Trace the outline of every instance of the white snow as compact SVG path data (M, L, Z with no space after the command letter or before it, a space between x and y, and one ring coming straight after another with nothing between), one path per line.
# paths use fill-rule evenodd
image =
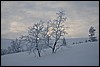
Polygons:
M36 58L34 54L30 54L30 56L27 52L23 52L14 54L10 54L1 56L1 66L99 66L99 43L98 41L96 42L92 42L84 43L86 42L79 44L75 45L77 44L71 45L73 44L66 46L68 47L64 47L64 46L60 48L57 52L53 54L51 53L51 49L44 49L45 52L42 52L41 57L36 56Z

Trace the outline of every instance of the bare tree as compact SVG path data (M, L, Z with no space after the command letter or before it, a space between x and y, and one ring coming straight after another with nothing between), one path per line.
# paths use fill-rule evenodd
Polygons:
M55 48L59 39L60 39L62 35L63 37L66 33L67 34L65 30L67 27L64 26L64 22L66 21L66 17L64 17L65 13L63 11L59 11L59 13L55 13L59 16L53 21L52 26L52 32L53 30L52 35L55 40L55 41L52 48L52 53L56 52L55 51Z
M48 21L43 30L42 35L44 40L44 44L47 44L45 45L44 46L52 48L50 45L51 45L50 41L51 37L52 34L50 29L51 27L51 21L52 20Z
M44 26L41 20L40 23L37 23L33 25L33 26L29 28L28 32L31 37L34 37L35 43L34 41L35 45L35 49L34 50L36 49L38 52L39 58L41 56L40 51L41 53L42 45L40 42L42 39L42 34L41 36L43 29ZM32 50L32 47L31 48Z

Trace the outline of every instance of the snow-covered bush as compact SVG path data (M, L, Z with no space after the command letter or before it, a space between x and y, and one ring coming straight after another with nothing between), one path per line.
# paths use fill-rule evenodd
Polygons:
M66 39L64 37L62 40L62 44L63 46L67 46Z
M86 43L89 41L85 40Z
M74 41L73 44L75 44Z
M7 50L8 49L1 49L1 55L4 55L8 53Z

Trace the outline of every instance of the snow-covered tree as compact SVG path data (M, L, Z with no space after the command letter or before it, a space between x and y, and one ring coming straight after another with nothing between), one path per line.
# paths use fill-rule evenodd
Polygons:
M43 30L42 35L44 40L44 44L47 44L43 46L50 47L52 47L49 45L51 45L50 41L51 37L52 34L50 29L51 27L51 21L52 20L48 21Z
M32 48L33 42L33 38L28 35L21 35L20 38L22 49L22 51L29 51L29 46L31 46ZM27 47L26 48L26 49L23 48Z
M20 43L21 41L16 38L16 39L11 41L11 45L12 43L11 48L14 53L21 52L21 47Z
M34 38L34 42L35 46L34 50L37 50L39 57L41 56L40 52L41 54L41 51L43 44L39 42L43 41L42 40L42 33L44 25L43 24L41 20L40 23L38 23L34 24L31 28L30 26L28 32L30 34L28 35ZM32 45L31 44L30 49L33 49Z
M35 50L36 52L36 46L34 45L36 45L35 41L35 37L31 35L22 35L20 38L21 42L23 49L22 47L23 51L27 51L29 54L34 53L36 57L36 55Z
M97 41L97 37L95 35L96 28L95 30L93 26L91 26L89 30L89 37L92 42L95 41Z
M55 40L55 41L52 48L52 53L56 52L55 51L55 48L59 39L60 39L62 35L63 37L66 33L67 34L65 30L67 27L66 28L64 22L66 21L66 17L64 17L65 13L62 11L57 12L59 13L55 13L59 16L53 21L52 25L52 29L53 33L52 31L52 36Z

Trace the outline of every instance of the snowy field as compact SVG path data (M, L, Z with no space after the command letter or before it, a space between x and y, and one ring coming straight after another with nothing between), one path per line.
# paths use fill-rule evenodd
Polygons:
M83 43L71 45L69 45L66 47L62 46L64 47L62 47L54 54L51 53L51 49L44 49L44 50L41 55L43 56L40 57L36 56L35 58L35 55L33 53L29 55L27 52L23 52L19 53L11 54L1 56L1 66L99 66L99 43L98 41L96 42L91 42L85 43L85 42ZM73 40L74 42L75 40L75 39ZM72 40L68 40L71 41L72 41Z

